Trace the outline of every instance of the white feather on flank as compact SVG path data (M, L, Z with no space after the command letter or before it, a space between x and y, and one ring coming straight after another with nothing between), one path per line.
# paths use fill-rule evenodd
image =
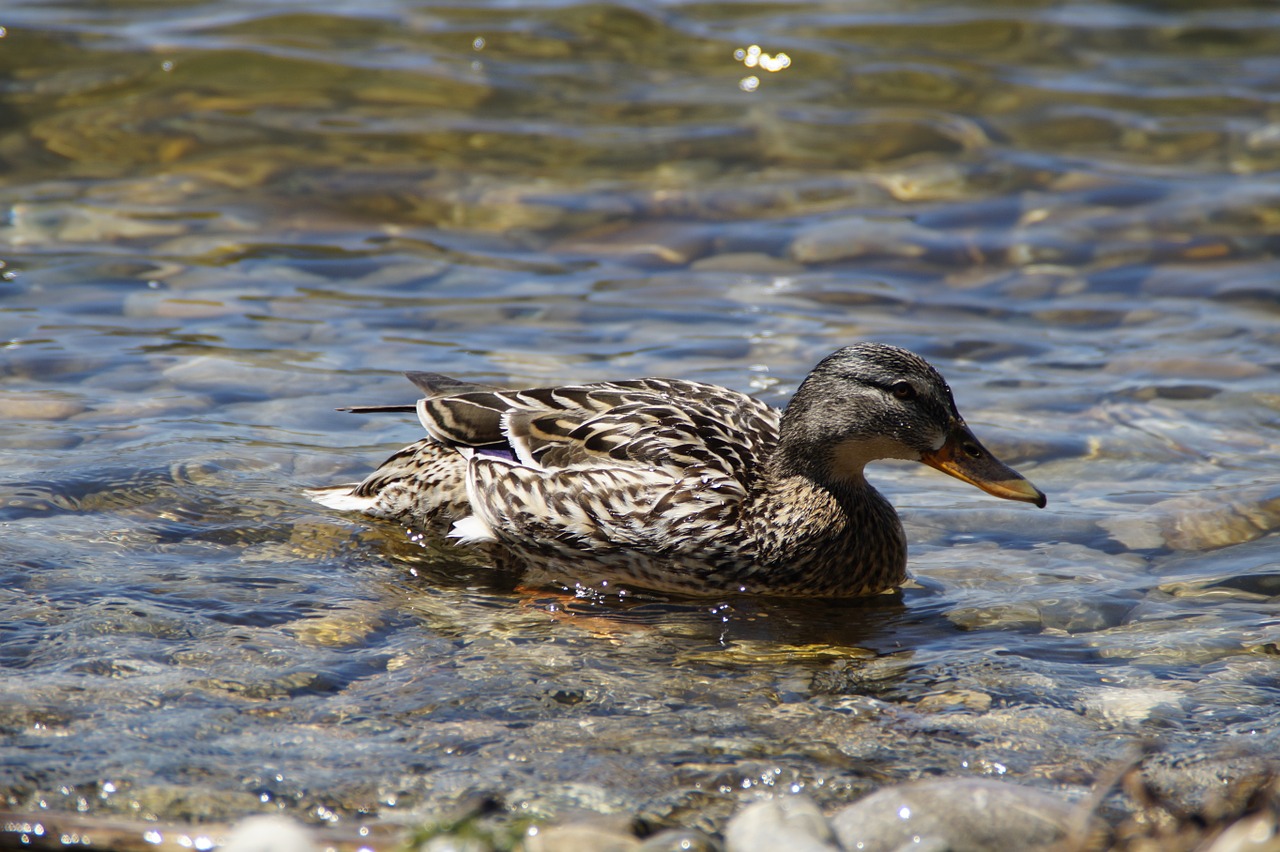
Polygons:
M456 539L460 544L467 545L497 540L491 524L480 515L483 508L476 479L476 470L478 459L473 458L468 465L465 485L469 503L472 509L472 514L454 522L447 534L448 538ZM486 461L498 461L487 458Z
M314 501L326 507L342 511L364 512L374 504L376 498L367 496L357 496L352 493L354 487L349 485L306 490L305 494Z
M461 545L471 545L496 540L496 537L488 524L482 519L473 514L455 522L451 527L446 537L457 540Z
M513 435L511 428L511 421L514 411L509 409L500 416L500 427L503 434L512 448L517 460L523 465L538 469L543 469L541 465L534 459L529 446L527 435Z

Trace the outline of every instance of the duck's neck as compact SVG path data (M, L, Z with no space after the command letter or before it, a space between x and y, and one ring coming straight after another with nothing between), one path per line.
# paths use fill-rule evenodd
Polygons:
M790 594L835 597L874 594L899 585L905 578L906 546L904 530L892 505L863 478L860 467L837 479L814 476L812 464L799 469L778 457L762 479L750 507L750 524L759 548L758 562L771 587Z

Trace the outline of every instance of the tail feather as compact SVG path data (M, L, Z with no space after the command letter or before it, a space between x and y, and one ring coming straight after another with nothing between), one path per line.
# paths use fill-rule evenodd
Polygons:
M343 485L305 490L305 494L314 501L329 508L345 511L365 512L373 506L376 496L358 496L354 493L355 485Z
M413 412L417 409L414 404L393 404L387 405L347 406L338 408L335 410L351 413L357 413L361 414L372 413Z
M411 371L404 374L411 382L429 397L434 397L481 391L491 391L496 390L493 386L461 380L437 373L429 372Z

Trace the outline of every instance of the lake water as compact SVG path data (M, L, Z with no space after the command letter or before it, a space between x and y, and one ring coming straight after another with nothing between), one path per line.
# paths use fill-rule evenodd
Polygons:
M0 14L0 667L0 788L9 811L191 823L275 810L344 830L371 820L413 824L479 793L497 793L513 813L544 817L588 810L716 831L741 804L778 791L804 791L830 809L888 783L942 774L1006 778L1075 798L1141 744L1152 780L1183 799L1210 794L1280 752L1280 12L1271 2L790 2L518 3L8 0ZM412 417L342 415L338 405L413 402L403 369L522 385L659 374L722 383L781 405L820 356L857 339L898 343L926 355L948 378L975 433L1050 496L1047 510L999 501L918 465L876 464L869 473L904 515L915 582L898 596L855 602L572 598L418 543L404 530L309 503L303 489L357 479L420 432Z

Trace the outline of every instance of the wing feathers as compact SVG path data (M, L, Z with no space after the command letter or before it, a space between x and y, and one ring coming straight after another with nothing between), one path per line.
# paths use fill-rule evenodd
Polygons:
M425 372L411 371L403 373L414 385L425 392L428 397L435 397L475 391L486 391L497 390L493 387L479 383L469 382L433 372Z
M730 524L776 441L780 412L752 398L723 388L686 381L654 379L523 390L498 390L431 373L408 373L410 380L429 395L414 406L429 437L415 446L405 465L415 461L428 444L457 459L458 480L452 491L449 516L456 521L450 536L470 542L539 540L548 542L591 539L593 547L633 546L660 550L674 537L672 524ZM369 499L382 480L376 475L349 494L349 500Z
M749 476L776 439L778 413L757 400L725 389L685 381L645 379L625 382L514 391L469 391L419 400L417 407L419 418L431 437L449 446L510 450L525 465L559 469L604 462L664 467L672 474L693 465ZM445 384L433 374L413 374L431 376L421 383L435 389Z

